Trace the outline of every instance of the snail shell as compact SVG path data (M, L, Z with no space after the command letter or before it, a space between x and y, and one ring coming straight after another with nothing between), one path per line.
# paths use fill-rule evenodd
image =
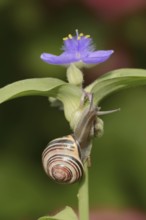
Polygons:
M59 183L73 183L81 179L83 175L83 165L81 159L80 148L78 143L75 139L73 135L69 135L64 137L55 139L49 143L45 150L43 151L42 156L42 160L44 169L46 173L50 178Z

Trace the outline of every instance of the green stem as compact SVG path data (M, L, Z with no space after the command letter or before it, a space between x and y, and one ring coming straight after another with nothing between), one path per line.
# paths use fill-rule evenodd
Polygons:
M84 165L85 176L84 179L81 183L79 188L78 197L78 201L79 215L79 219L82 220L89 220L89 200L88 185L88 167L87 160Z

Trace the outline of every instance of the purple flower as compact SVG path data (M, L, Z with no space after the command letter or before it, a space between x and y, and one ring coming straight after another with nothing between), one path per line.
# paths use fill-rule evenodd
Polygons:
M61 55L57 56L51 54L45 53L41 54L41 59L45 62L55 65L69 65L72 63L76 64L80 67L86 66L90 64L98 64L103 62L107 60L111 55L114 51L112 50L101 50L95 51L95 47L93 46L93 42L89 35L83 35L83 33L78 34L78 30L76 30L76 36L71 36L73 35L69 34L68 37L63 38L64 42L64 44L62 48L64 52Z

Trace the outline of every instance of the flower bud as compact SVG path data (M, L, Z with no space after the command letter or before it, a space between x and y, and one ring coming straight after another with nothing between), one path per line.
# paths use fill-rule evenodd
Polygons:
M95 125L96 136L99 137L101 137L103 135L104 131L104 123L102 119L98 117L97 120L97 121Z
M72 63L72 65L71 63L67 69L67 78L69 83L77 86L81 86L83 83L83 74L81 70L79 69Z
M61 110L63 110L63 105L61 101L56 98L52 97L49 97L48 99L50 103L51 107L57 107Z

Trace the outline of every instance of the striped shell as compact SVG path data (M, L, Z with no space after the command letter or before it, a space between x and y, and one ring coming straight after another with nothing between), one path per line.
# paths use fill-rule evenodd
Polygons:
M82 178L83 172L83 166L82 162L80 158L80 152L78 144L75 140L72 135L69 135L64 137L55 139L56 140L51 141L45 149L42 154L42 160L44 169L46 173L50 178L59 183L67 183L67 184L76 182L77 181Z

